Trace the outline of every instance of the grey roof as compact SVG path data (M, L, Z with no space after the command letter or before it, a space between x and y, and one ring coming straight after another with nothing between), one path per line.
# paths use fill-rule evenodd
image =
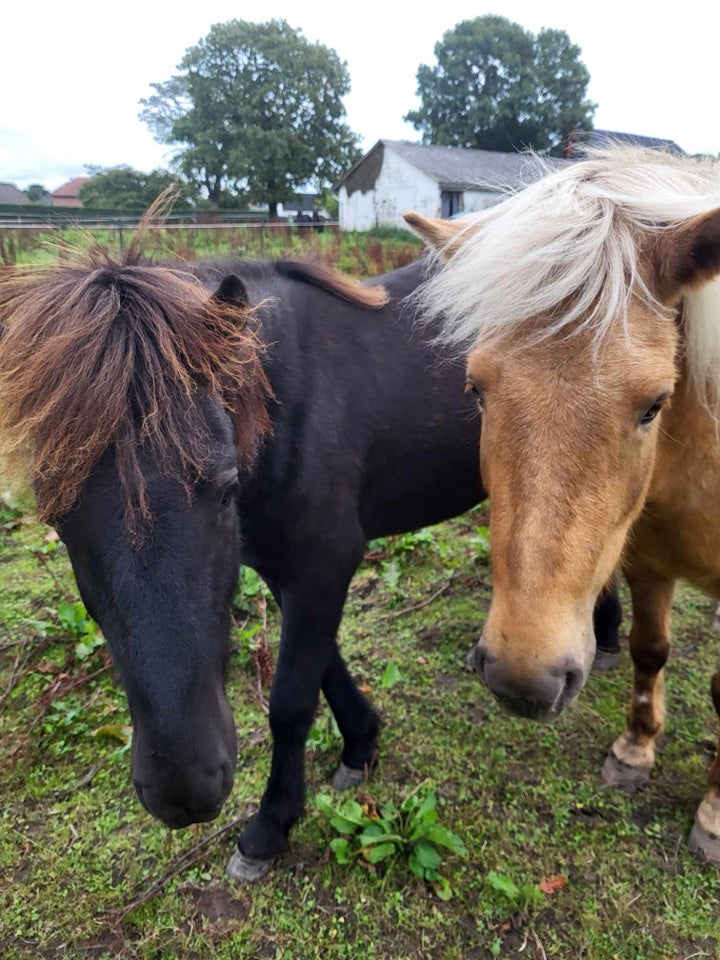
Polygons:
M530 153L509 153L384 139L379 141L338 180L334 187L335 192L344 184L349 193L359 189L365 192L373 187L380 170L384 149L391 149L412 165L437 182L442 190L465 190L473 187L490 190L518 189L538 178L540 170ZM682 149L672 140L605 130L594 130L588 133L579 134L569 149L567 158L543 158L546 163L558 167L582 158L584 145L601 146L613 142L628 143L639 146L664 150L674 153L683 153Z
M412 165L436 181L442 190L464 190L474 186L492 190L516 189L537 178L539 171L531 155L520 153L509 153L390 140L381 140L335 184L335 190L345 183L349 193L358 188L365 190L369 187L367 174L358 173L360 166L372 167L371 181L379 170L379 159L385 149L391 149ZM568 162L560 159L549 158L549 164L561 166Z
M516 188L537 177L537 168L531 155L524 153L510 153L455 147L440 146L385 140L385 144L439 183L442 189L465 188L477 184L481 184L499 189L508 187ZM551 164L564 165L566 161L549 159Z
M0 204L29 204L27 195L18 189L14 184L6 182L0 182Z
M683 150L672 140L607 130L596 129L587 134L581 134L577 137L579 143L595 147L605 146L614 142L628 144L641 147L663 150L673 153L684 154Z

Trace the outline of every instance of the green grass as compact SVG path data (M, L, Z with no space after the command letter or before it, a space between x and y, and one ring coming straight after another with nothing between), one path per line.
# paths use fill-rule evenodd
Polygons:
M351 274L369 277L379 275L416 260L422 251L422 243L408 231L381 229L364 232L341 232L335 228L327 228L321 233L284 224L266 224L201 230L192 228L154 231L153 246L158 257L192 260L230 255L251 258L318 257ZM89 236L118 250L127 245L132 235L130 231L104 230L81 231L69 228L43 233L2 228L0 232L0 263L32 264L53 262L59 256L59 247L83 243Z
M34 622L52 620L60 602L77 598L65 551L40 553L47 532L27 515L0 536L0 697L16 673L15 686L0 715L0 957L4 958L276 958L280 960L520 957L607 960L672 960L720 953L720 871L691 857L684 844L704 788L704 769L715 748L717 725L708 694L715 640L709 629L713 605L688 588L679 589L674 617L675 651L668 673L668 732L649 786L632 799L601 786L599 772L604 753L623 726L631 672L626 652L615 671L591 679L576 704L552 726L539 726L505 716L462 662L489 605L489 569L476 540L482 517L475 513L434 529L433 536L382 544L376 559L366 562L353 583L341 631L341 646L356 676L384 717L378 768L371 782L353 794L362 802L398 805L427 778L434 784L439 821L467 846L467 861L444 850L442 868L454 895L445 903L397 857L376 865L339 864L329 851L337 832L312 800L328 790L328 782L341 748L325 709L319 715L307 754L308 804L287 851L267 877L253 887L234 886L223 876L236 831L209 842L200 859L118 923L127 906L161 877L174 859L231 820L249 816L257 806L269 768L270 740L246 640L238 635L229 688L241 745L235 787L217 823L170 833L141 810L130 782L128 748L111 734L129 723L126 705L109 669L74 690L67 685L104 667L104 647L78 660L73 636L43 635ZM542 878L562 875L567 881L552 894L529 895ZM400 613L449 582L447 589L417 612ZM275 649L280 625L276 609L269 605L269 634ZM399 576L383 576L388 558L398 560Z

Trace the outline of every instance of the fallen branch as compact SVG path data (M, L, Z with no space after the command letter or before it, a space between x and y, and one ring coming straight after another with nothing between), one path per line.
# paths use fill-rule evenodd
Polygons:
M8 642L5 649L13 645L27 646L31 648L23 655L22 648L17 654L12 668L6 689L0 695L0 713L22 676L25 669L33 658L49 646L56 642L57 638L52 636L45 636L33 646L30 641L25 640Z
M0 642L0 652L4 652L15 647L19 646L23 646L27 645L29 641L28 641L27 637L22 637L15 640L11 640Z
M205 849L213 842L236 828L247 818L245 813L214 832L174 859L164 873L118 912L114 917L111 913L109 918L112 928L116 930L129 913L151 900L161 892L169 881L202 859L205 853Z
M106 761L106 758L94 763L84 775L71 787L55 790L54 795L56 799L60 799L72 795L78 790L82 789L90 785L95 777Z
M379 620L385 620L399 617L423 608L431 603L445 592L450 586L453 580L457 575L457 570L453 572L445 583L431 595L422 601L404 608L398 611L392 611L382 615L377 618Z
M62 584L50 563L51 557L37 550L32 552L35 558L51 579L59 595L66 601L72 602L74 598L72 591L68 589L67 585ZM54 538L57 539L57 534Z

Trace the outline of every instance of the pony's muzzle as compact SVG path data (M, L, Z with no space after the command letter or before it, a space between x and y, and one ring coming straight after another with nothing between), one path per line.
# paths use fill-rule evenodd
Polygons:
M219 813L232 787L234 776L234 765L228 760L213 768L191 769L175 772L173 777L166 769L160 776L134 776L133 780L139 800L148 812L171 829L178 829L192 824L213 820Z
M146 725L136 719L132 744L132 778L139 800L148 812L171 829L177 829L196 823L213 820L219 813L232 788L236 764L237 742L232 714L223 696L219 701L219 713L214 724L202 723L189 711L184 718L176 718L174 723L164 717L165 727L160 731L156 724Z
M475 648L475 666L482 681L494 695L502 707L512 714L539 721L552 721L578 694L585 682L585 672L581 664L569 655L549 668L538 665L531 671L527 669L521 672L512 668L509 663L491 652L482 637Z

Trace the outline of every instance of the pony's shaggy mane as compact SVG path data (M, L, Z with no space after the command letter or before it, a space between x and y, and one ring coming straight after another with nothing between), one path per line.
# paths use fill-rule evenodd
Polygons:
M439 340L462 355L475 346L523 334L532 342L587 329L597 349L618 320L626 328L631 298L638 297L662 318L674 316L656 300L643 274L642 241L659 231L671 230L688 218L720 207L720 165L716 161L678 156L658 151L616 146L590 152L586 158L540 179L494 207L463 219L466 230L449 244L447 263L428 282L418 296L425 311L445 316ZM720 323L700 325L693 318L688 327L703 331L699 343L693 343L693 330L689 329L689 356L693 380L708 382L707 356L713 357L712 379L720 373ZM696 294L686 296L686 308L691 319L698 312L692 304Z
M0 279L0 453L12 473L34 484L40 517L52 523L74 506L83 485L107 448L112 446L124 493L126 518L132 527L151 519L141 464L142 453L150 453L165 474L179 479L189 492L194 481L207 474L209 429L196 405L203 392L218 397L234 419L239 464L248 465L270 423L265 405L270 391L260 360L261 346L253 328L251 312L213 298L189 271L146 263L136 242L120 262L97 244L71 261L37 269L4 271Z

